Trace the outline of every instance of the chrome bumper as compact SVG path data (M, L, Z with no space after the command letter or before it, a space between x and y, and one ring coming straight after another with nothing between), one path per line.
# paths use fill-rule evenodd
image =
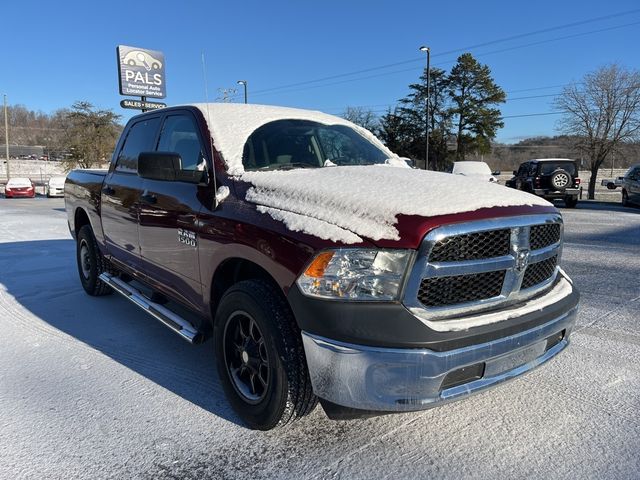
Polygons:
M370 347L338 342L303 332L302 336L309 370L315 394L324 399L339 405L356 409L379 411L412 411L425 409L481 391L529 371L554 357L568 345L570 333L576 321L577 306L564 314L540 326L511 336L480 344L449 351L441 352L425 349L397 349ZM483 363L483 375L479 378L457 386L442 388L443 382L448 375L465 367L471 367ZM551 338L564 331L563 339L549 348Z

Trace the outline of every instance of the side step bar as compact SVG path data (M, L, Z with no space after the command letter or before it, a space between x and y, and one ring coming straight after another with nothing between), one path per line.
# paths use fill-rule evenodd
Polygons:
M165 307L152 301L143 295L139 290L118 278L107 273L100 274L99 279L108 285L120 294L151 315L192 344L200 343L203 339L202 333L197 330L191 323Z

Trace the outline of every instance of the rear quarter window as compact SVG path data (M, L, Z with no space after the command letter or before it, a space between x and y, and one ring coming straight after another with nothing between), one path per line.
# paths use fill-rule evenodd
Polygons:
M124 143L116 160L115 171L123 173L137 173L137 167L138 155L142 152L154 150L154 144L159 124L160 117L152 117L137 122L132 125L127 133Z

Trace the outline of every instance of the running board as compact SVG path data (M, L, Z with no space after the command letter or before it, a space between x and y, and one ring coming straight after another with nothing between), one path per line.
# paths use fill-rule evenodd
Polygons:
M190 343L193 344L200 343L203 338L202 334L189 322L175 313L163 306L152 301L143 295L139 290L120 279L107 273L101 273L99 279L108 285L114 290L154 317Z

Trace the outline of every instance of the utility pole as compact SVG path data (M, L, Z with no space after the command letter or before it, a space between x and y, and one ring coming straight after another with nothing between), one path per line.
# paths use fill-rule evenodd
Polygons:
M426 85L427 89L426 96L425 127L425 170L429 170L429 120L430 98L430 48L426 46L421 46L419 50L426 53Z
M7 101L7 95L3 93L4 103L4 110L5 132L5 142L6 164L6 175L8 181L10 176L9 153L9 143L8 124Z

